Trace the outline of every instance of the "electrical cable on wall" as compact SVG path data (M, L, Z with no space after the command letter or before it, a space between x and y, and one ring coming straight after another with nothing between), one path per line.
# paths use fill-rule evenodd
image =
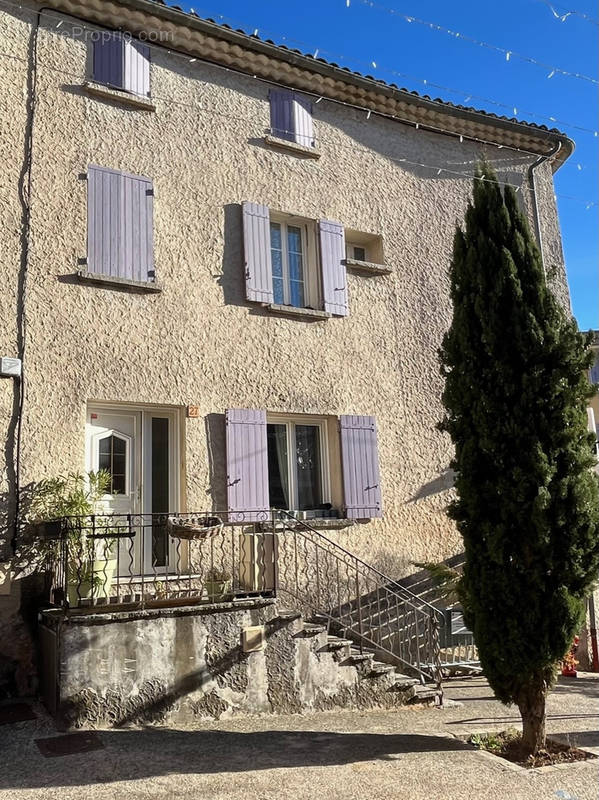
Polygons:
M379 69L396 77L417 82L424 86L457 95L463 96L465 104L475 100L500 108L515 115L521 114L585 133L589 133L598 138L599 133L597 129L589 128L580 124L559 119L552 115L548 115L526 109L516 108L511 104L500 102L467 90L451 87L406 73L400 72L376 62L368 62L351 58L353 62L369 68L376 63ZM190 58L185 54L155 44L146 40L144 44L149 48L161 51L167 50L169 54L188 59L190 63L196 62L198 58ZM270 36L275 36L282 41L303 46L307 50L311 50L312 46L294 39L266 32ZM318 53L327 55L329 59L345 60L345 56L328 51L317 47L313 59ZM47 13L46 17L58 20L56 29L60 28L64 21L64 17L69 15L65 13L61 16L56 13ZM20 5L9 0L0 0L0 5L27 10ZM219 19L233 21L223 15L217 15ZM2 53L5 57L12 57L18 60L18 56ZM551 78L555 73L555 69L546 76ZM87 20L80 20L87 24Z

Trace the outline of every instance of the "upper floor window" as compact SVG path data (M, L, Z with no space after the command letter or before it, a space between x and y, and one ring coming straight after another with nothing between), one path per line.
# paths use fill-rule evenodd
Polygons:
M282 89L271 89L269 97L270 103L270 127L272 135L307 147L314 147L315 143L313 127L312 104L307 98L294 91Z
M594 362L589 372L590 382L594 384L599 384L599 351L595 351L595 355Z
M348 309L344 230L340 223L326 220L308 220L272 211L266 206L248 202L242 204L243 214L246 296L248 300L272 305L311 309L338 316L348 316Z
M87 268L90 273L116 279L152 284L155 280L153 258L153 194L152 181L148 178L97 166L90 165L88 169L88 243Z
M111 87L149 98L150 92L150 51L148 46L129 36L116 32L109 32L103 31L98 34L99 38L93 42L93 80Z

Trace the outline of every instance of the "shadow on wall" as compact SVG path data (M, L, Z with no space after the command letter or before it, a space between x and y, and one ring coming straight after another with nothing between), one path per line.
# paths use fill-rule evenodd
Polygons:
M210 413L206 415L205 420L209 470L209 488L206 493L212 498L212 511L223 511L228 508L227 499L226 439L225 414Z
M265 308L257 304L248 302L246 294L244 269L243 230L241 203L232 203L224 206L223 252L221 273L218 277L217 283L222 288L224 304L240 306L246 308L249 314L256 316L270 316L270 312Z
M437 477L431 481L421 486L414 496L410 498L408 502L413 503L420 500L453 488L455 480L455 473L453 469L447 468Z
M99 735L104 748L110 751L110 756L102 748L69 761L69 769L56 769L56 764L45 762L35 755L0 775L0 788L37 788L55 786L91 785L172 775L212 775L222 773L245 773L262 770L343 765L376 760L395 762L400 754L466 751L472 753L472 747L454 738L430 735L339 732L268 730L240 733L223 730L192 731L147 728L140 730L102 731Z

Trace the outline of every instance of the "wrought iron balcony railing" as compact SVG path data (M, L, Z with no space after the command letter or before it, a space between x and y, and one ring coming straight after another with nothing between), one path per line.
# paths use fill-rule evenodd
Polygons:
M56 605L72 609L93 609L191 603L221 603L244 597L275 595L276 576L271 512L265 512L263 522L244 521L243 514L206 512L189 514L113 514L66 517L43 525L44 548L47 554L50 600Z

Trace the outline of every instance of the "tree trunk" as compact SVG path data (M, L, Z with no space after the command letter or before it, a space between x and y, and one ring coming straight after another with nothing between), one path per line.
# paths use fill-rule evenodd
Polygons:
M533 755L545 747L546 704L547 686L544 681L534 681L522 691L517 702L522 719L523 729L522 746L527 755Z

